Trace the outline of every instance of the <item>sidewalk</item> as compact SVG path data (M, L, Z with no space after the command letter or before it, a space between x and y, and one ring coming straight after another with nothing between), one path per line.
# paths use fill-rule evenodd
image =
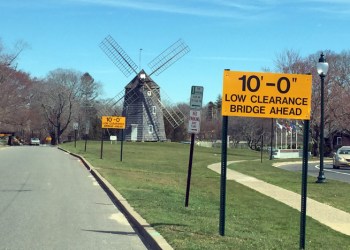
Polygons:
M272 198L300 211L301 207L301 196L296 193L265 182L255 178L240 173L231 169L227 169L227 180L233 180L241 184ZM308 216L333 229L346 235L350 236L350 214L338 209L311 199L307 198L307 208L306 212ZM220 174L221 172L221 163L216 163L208 166L208 168ZM240 162L238 161L230 161L226 163L228 165L235 162Z

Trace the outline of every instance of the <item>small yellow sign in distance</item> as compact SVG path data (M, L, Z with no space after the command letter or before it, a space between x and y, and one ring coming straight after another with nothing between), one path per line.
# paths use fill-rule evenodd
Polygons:
M249 117L272 118L298 119L305 120L310 120L312 83L312 75L294 74L266 73L250 72L242 72L225 70L223 77L222 112L222 116L240 116Z
M110 128L121 129L125 129L126 120L125 117L119 116L102 116L102 128Z

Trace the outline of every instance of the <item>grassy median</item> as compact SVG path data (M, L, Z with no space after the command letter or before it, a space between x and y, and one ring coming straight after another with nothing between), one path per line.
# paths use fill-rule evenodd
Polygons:
M74 148L74 143L68 143L60 145L65 149L83 156L102 174L155 229L162 234L175 249L299 249L299 242L300 212L233 181L227 181L227 191L225 236L219 236L220 182L220 176L207 168L209 164L221 162L220 148L211 148L195 147L194 151L192 177L189 207L185 209L185 198L190 145L177 143L124 143L123 152L123 162L120 161L120 143L116 144L104 143L103 159L100 159L100 142L89 141L87 145L87 152L84 152L84 142L80 141ZM267 181L300 193L300 177L294 173L272 168L268 156L264 155L263 163L257 161L241 164L234 164L234 168L242 172L261 178ZM310 218L307 218L306 239L306 249L347 249L350 244L350 237L336 232ZM228 160L249 160L260 159L260 153L242 149L229 149L228 154ZM343 189L337 193L348 193L347 200L349 201L349 185L340 185L336 187ZM332 204L341 204L345 198L332 197ZM327 184L322 192L331 192L333 182ZM310 187L310 194L320 192ZM318 196L321 202L328 193Z

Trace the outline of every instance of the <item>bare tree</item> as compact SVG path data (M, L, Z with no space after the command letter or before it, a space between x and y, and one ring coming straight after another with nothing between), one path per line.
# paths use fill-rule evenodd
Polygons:
M28 108L29 91L31 84L31 80L28 74L20 71L16 70L15 62L18 57L25 47L24 43L17 43L15 46L15 51L12 53L7 52L7 50L0 41L0 87L1 91L0 106L1 127L5 127L10 128L13 130L17 129L17 127L23 124L26 120Z
M0 66L10 67L14 67L14 64L17 59L24 49L28 47L28 46L25 42L21 41L16 42L12 53L8 52L7 51L7 50L2 43L0 39ZM6 75L0 75L3 77ZM0 77L0 83L1 81L2 77L1 79Z
M203 140L207 140L214 141L220 139L221 139L222 124L221 107L221 99L223 98L219 94L215 102L210 101L207 105L204 106L202 110L201 129L201 136Z
M101 85L97 82L95 82L92 76L87 73L83 74L74 70L58 69L49 73L44 82L40 84L40 96L41 104L48 130L52 138L52 144L58 144L62 142L62 134L68 134L73 130L68 128L72 121L79 122L80 125L85 121L85 126L80 126L81 129L85 129L88 120L94 120L96 113L96 108L97 98L100 92Z
M327 54L327 60L329 63L330 69L326 78L325 79L325 129L327 136L330 140L332 142L335 135L342 132L345 132L349 134L349 130L348 125L350 121L350 103L348 102L350 95L350 55L349 51L344 51L339 54L329 51ZM333 150L333 143L329 143L330 150Z
M324 97L325 115L324 119L325 127L325 133L332 142L334 135L341 131L348 130L347 125L350 121L350 103L348 102L350 95L350 51L344 51L338 54L329 50L324 52L327 58L330 68L324 83L325 94ZM311 138L313 146L313 154L318 155L320 127L321 80L316 70L316 64L321 53L318 52L303 58L296 52L292 50L287 50L280 54L275 61L277 71L289 73L312 74L313 78L310 130L311 130ZM330 148L326 151L331 152L333 144L330 143Z
M0 106L0 115L2 124L6 124L10 125L14 127L20 125L24 125L28 119L28 114L30 98L31 91L32 81L28 74L21 72L15 70L9 67L6 67L1 70L3 74L7 75L0 84L1 91Z
M232 117L229 121L229 132L232 137L233 141L236 143L243 141L245 141L250 149L255 150L261 150L261 144L262 140L269 141L270 135L270 123L269 119L256 118L246 117Z
M41 106L44 112L46 120L48 124L50 134L52 138L52 143L57 144L61 143L61 137L72 120L73 112L77 106L80 87L80 74L71 70L57 69L49 73L44 83L41 87Z
M80 81L80 88L78 96L79 100L79 105L80 111L78 114L78 118L79 124L83 125L79 127L82 134L86 134L88 131L92 123L96 117L96 110L98 106L97 99L101 91L101 84L95 81L93 77L87 72L81 76Z
M175 128L173 127L167 119L164 119L164 124L166 137L172 141L178 141L176 142L188 140L189 135L187 130L188 124L188 119L190 111L190 108L188 104L184 103L177 103L176 105L179 110L185 115L185 121L179 126ZM165 105L169 105L171 104L167 104Z

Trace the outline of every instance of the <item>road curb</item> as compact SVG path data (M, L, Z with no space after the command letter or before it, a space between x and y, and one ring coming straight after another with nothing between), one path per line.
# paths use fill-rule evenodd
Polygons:
M171 250L173 249L163 237L144 219L140 216L121 194L103 177L101 176L99 172L95 170L93 166L83 157L79 155L58 147L58 149L68 153L73 156L79 158L84 165L90 172L95 178L113 202L117 207L125 216L133 227L141 237L141 239L144 243L148 249L161 250Z

